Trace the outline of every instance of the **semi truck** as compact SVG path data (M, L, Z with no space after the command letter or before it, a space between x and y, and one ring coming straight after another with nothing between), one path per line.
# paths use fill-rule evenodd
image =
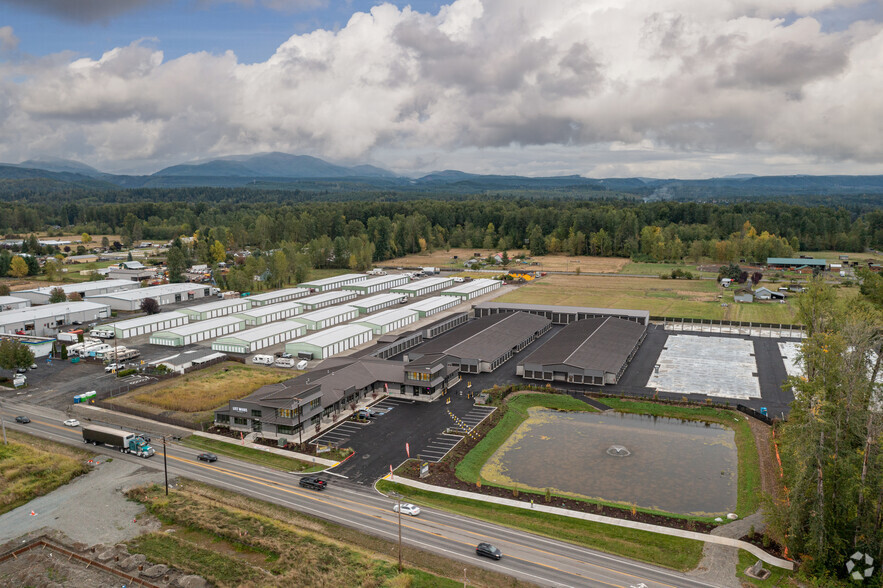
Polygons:
M83 427L82 431L84 443L91 443L96 446L100 444L116 449L123 453L128 453L136 455L140 457L147 458L155 454L155 450L142 438L134 434L129 432L96 425L89 425Z

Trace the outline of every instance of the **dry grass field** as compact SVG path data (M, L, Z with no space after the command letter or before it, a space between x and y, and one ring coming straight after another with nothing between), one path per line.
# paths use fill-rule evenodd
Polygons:
M716 282L711 280L665 280L657 278L634 278L611 276L551 275L523 286L499 298L498 302L508 302L646 310L652 315L712 320L728 320L752 322L792 323L794 319L794 299L785 304L764 302L749 304L734 304L733 299L733 290L720 288Z
M530 257L530 262L536 262L537 265L527 265L513 262L508 269L521 269L526 268L534 271L573 272L578 268L583 273L618 273L630 261L625 258L617 258L582 256L547 255ZM476 249L460 249L454 248L447 251L439 250L392 259L380 264L389 267L417 267L430 266L451 269L460 269L464 262L478 253L484 258L493 253L499 253L499 250ZM530 255L527 250L509 250L508 254L511 260L520 254Z
M225 362L193 373L139 389L129 394L108 400L109 402L191 421L196 423L212 419L212 411L225 405L229 400L245 397L264 385L283 381L299 375L302 371L247 366L233 362Z

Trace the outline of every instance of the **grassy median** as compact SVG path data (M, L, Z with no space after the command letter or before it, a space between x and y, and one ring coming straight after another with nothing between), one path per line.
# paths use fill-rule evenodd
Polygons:
M274 505L190 481L184 480L168 498L158 486L132 490L128 497L144 504L148 511L165 523L162 532L143 535L126 543L131 553L143 553L150 561L169 565L186 572L200 575L216 586L338 586L440 588L463 586L464 568L470 586L519 587L519 582L504 575L454 561L406 546L403 551L404 570L399 573L394 559L395 543Z
M196 435L192 435L181 440L182 445L195 449L236 458L251 463L290 472L311 472L323 470L328 466L313 463L273 453L255 449L238 444L233 440L229 442L221 441Z
M0 445L0 514L10 511L39 496L47 494L90 470L84 462L91 454L81 450L15 431L7 430L8 445Z

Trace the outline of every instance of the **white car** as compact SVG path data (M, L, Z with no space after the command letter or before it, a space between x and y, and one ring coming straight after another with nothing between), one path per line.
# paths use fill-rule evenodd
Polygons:
M76 427L80 425L80 422L76 419L66 419L63 424L66 426L72 427Z
M419 515L421 511L420 508L412 504L406 503L401 503L401 510L402 514L413 516ZM399 505L395 504L393 507L393 512L399 512Z
M118 371L122 369L124 369L125 365L116 363L111 363L105 367L105 373L109 373Z

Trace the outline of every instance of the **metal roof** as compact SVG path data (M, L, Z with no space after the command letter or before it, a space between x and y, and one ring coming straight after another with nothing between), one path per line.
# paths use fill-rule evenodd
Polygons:
M122 287L124 286L137 289L139 285L131 280L119 279L109 279L105 280L98 280L44 287L19 291L47 295L51 295L51 291L56 288L61 288L67 295L76 292L88 292L91 290L97 290L116 287Z
M177 312L165 312L156 314L144 316L103 325L101 327L111 327L122 330L127 329L136 328L140 326L155 324L161 322L172 319L179 319L183 318L185 322L189 322L189 316Z
M361 308L370 307L400 300L402 298L402 294L390 293L383 293L353 301L349 301L348 304L349 305Z
M640 310L586 307L570 306L548 305L543 305L519 303L510 303L492 302L483 302L474 306L477 308L494 308L506 311L533 311L563 313L579 313L628 316L644 319L645 323L649 320L650 312L645 310Z
M420 280L399 286L394 288L395 291L416 291L429 286L434 286L442 284L453 283L453 278L438 277L436 278L429 278Z
M306 320L316 322L329 318L333 318L348 313L357 313L359 310L354 307L346 305L339 306L336 306L324 308L306 313L293 317L289 317L289 320Z
M242 315L252 317L260 317L272 314L284 310L295 308L301 308L303 306L294 301L286 301L280 303L268 305L251 307L252 308L236 312L235 315Z
M295 340L290 343L301 343L324 347L353 336L367 332L372 334L372 329L366 326L351 324L346 324L335 326Z
M550 320L542 316L521 312L512 313L498 313L473 320L458 328L444 334L414 349L413 352L420 354L444 353L456 357L494 360L535 332L551 324Z
M297 302L303 305L308 305L348 298L352 298L355 292L351 291L330 291L303 298L298 299Z
M198 321L184 325L178 326L153 333L150 337L161 337L165 335L184 336L202 332L216 328L244 322L243 319L230 316L225 316L202 321Z
M7 324L15 322L35 320L43 318L52 317L93 310L107 310L109 313L109 306L105 304L85 301L77 302L68 301L64 302L28 307L0 312L0 324Z
M287 289L278 290L252 295L247 297L248 300L257 300L259 301L272 300L281 296L290 296L299 297L309 294L309 288L289 288Z
M418 311L429 311L454 303L458 304L462 301L457 297L445 296L438 296L431 297L408 305L403 308Z
M628 358L646 331L646 327L638 322L612 317L585 319L571 323L562 329L533 353L519 363L523 364L528 363L544 365L559 364L585 369L604 371L610 373L617 373Z
M201 313L219 309L223 309L243 304L248 308L251 306L247 299L240 298L235 299L229 299L206 303L201 304L179 309L181 311L188 311Z
M357 324L369 324L379 326L384 326L409 317L417 317L418 312L402 308L398 308L381 312L367 316L357 321Z
M307 286L322 286L333 285L344 281L353 280L364 280L368 277L363 274L345 274L337 276L322 279L306 281L299 285Z
M444 290L443 293L458 293L469 294L477 291L494 284L500 285L503 283L499 280L485 279L477 279L470 282L465 282L449 289Z
M799 266L803 265L812 266L826 266L828 262L824 259L802 258L775 258L771 257L767 259L767 265L775 264L776 265L792 265Z
M210 287L206 285L187 283L172 283L142 288L136 288L132 290L97 295L101 297L111 297L115 299L126 300L137 300L162 295L188 292ZM128 280L127 282L137 284Z
M304 326L293 322L283 321L260 326L241 331L218 338L215 342L220 343L231 341L254 342L272 336L283 333L288 333L298 330L304 330Z
M393 282L399 281L407 277L401 274L395 274L391 275L383 276L368 279L344 286L342 288L381 286Z

